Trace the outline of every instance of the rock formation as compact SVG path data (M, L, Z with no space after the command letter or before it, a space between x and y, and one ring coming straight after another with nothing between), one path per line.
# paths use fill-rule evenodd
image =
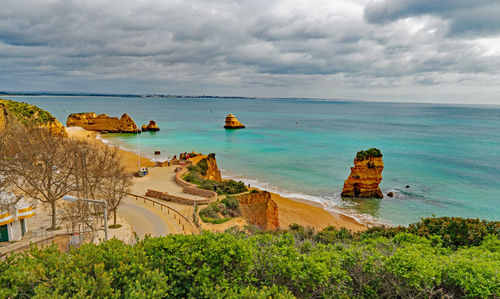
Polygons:
M242 216L250 223L266 230L275 230L279 229L279 220L278 205L272 200L270 192L250 193L234 196L239 200Z
M25 103L0 99L0 131L5 129L7 125L12 124L15 122L26 124L33 124L37 126L47 128L57 134L67 135L65 128L52 114L36 106Z
M225 120L225 124L224 128L229 129L236 129L245 128L245 126L240 122L238 120L233 114L228 114Z
M142 125L142 132L149 131L158 131L160 130L155 121L151 120L147 126L146 124Z
M341 195L344 197L371 198L383 198L383 195L379 187L379 185L382 180L383 163L382 159L382 155L378 149L372 148L366 151L359 151L354 161L354 167L351 167L351 174L345 181Z
M222 178L219 170L217 164L215 157L215 154L212 153L206 156L202 155L200 155L196 156L189 161L191 161L202 169L203 173L202 172L203 178L203 179L214 180L212 181L222 182Z
M140 133L141 131L136 125L130 116L126 113L122 115L120 119L114 117L110 117L106 114L95 115L94 111L89 113L74 113L69 115L66 124L69 127L75 127L73 126L81 127L87 130L94 131L106 131L110 133Z

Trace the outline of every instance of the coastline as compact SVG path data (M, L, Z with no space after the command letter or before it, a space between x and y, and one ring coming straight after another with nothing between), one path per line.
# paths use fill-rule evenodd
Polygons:
M272 199L278 204L280 229L287 229L291 224L295 223L307 227L311 227L318 231L328 226L332 225L338 227L343 227L356 232L366 230L367 226L350 216L339 212L326 210L321 203L315 202L308 200L296 198L288 198L274 192L270 192L272 195ZM155 166L155 162L146 157L120 147L118 148L122 155L126 167L126 171L131 172L137 171L139 160L142 167L151 167ZM105 145L113 146L101 138L98 138L99 134L96 132L89 131L76 127L66 128L69 136L73 138L83 138L97 141Z

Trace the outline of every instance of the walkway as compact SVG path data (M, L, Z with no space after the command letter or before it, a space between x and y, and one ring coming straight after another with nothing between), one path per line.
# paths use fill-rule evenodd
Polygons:
M118 209L118 214L126 220L130 224L137 235L141 240L145 235L149 234L154 237L160 236L164 236L171 233L180 233L181 230L174 220L167 216L164 211L162 211L156 207L154 207L150 204L137 201L131 197L127 197L122 202Z
M177 184L175 180L175 168L179 166L171 166L167 167L158 167L150 168L150 173L144 177L138 178L134 178L134 185L131 193L140 195L144 196L148 189L164 192L177 196L195 200L200 198L200 196L196 196L182 192L183 187Z

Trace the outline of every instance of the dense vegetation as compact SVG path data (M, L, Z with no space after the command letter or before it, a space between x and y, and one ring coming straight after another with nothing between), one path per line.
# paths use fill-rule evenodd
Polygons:
M209 223L218 224L223 223L233 218L241 215L240 204L238 200L231 196L227 196L219 202L213 203L202 209L199 214L202 220Z
M0 104L3 104L12 115L18 120L22 123L32 123L45 125L54 121L55 121L55 117L48 112L39 108L39 107L22 102L18 102L9 100L0 99Z
M221 182L205 179L204 178L208 169L206 159L203 159L195 165L188 166L188 172L183 179L198 186L199 188L209 190L216 191L220 195L229 195L236 194L248 191L246 185L242 182L237 182L231 179L229 180L225 180Z
M391 229L379 228L356 234L330 227L318 233L296 225L286 232L231 231L220 234L204 233L200 235L173 235L161 238L147 238L132 246L113 240L100 245L87 245L63 255L53 248L42 250L33 249L25 254L13 256L0 263L0 297L64 297L119 298L125 297L142 298L151 297L196 298L431 298L465 297L470 298L494 298L500 296L500 256L499 223L455 218L428 219L407 228Z
M376 148L371 148L367 150L362 150L356 153L356 160L361 161L367 159L371 157L382 157L382 154L380 150Z

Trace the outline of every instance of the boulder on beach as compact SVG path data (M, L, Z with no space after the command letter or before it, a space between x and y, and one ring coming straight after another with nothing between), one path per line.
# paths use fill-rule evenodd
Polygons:
M343 188L341 196L345 197L368 198L383 198L383 195L379 187L379 185L382 180L382 173L384 166L380 150L373 148L367 150L358 152L354 161L354 167L351 167L351 173L345 182Z
M225 124L224 128L229 129L238 129L245 128L245 127L232 113L228 114L225 120Z

